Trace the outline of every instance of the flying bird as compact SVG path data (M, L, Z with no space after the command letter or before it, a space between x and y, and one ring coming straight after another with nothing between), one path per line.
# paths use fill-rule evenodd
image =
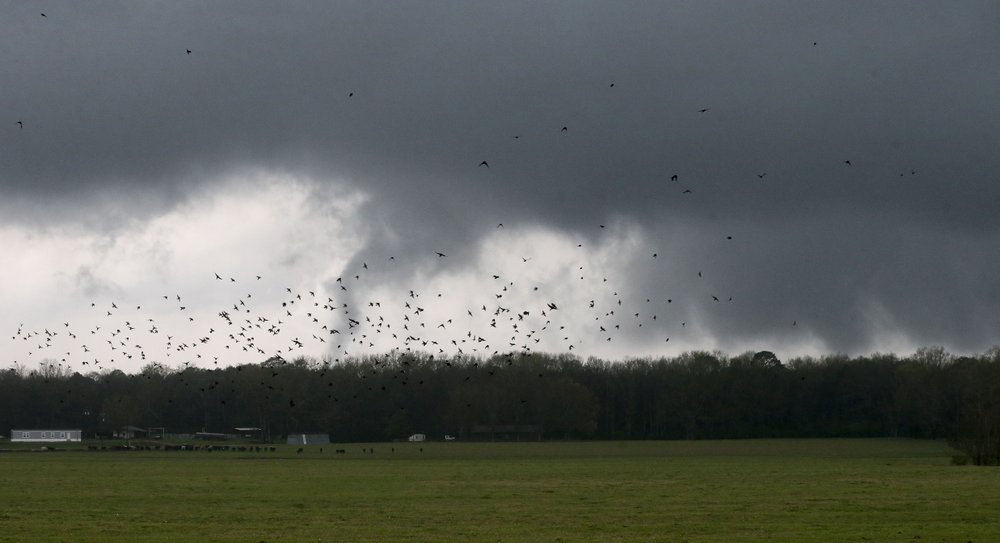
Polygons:
M710 110L712 108L703 108L698 110L699 113L704 113Z
M479 165L480 167L484 166L488 168L489 168L489 166L488 162L484 160Z
M447 255L443 253L439 252L436 252L436 254L439 258L446 257L447 257Z
M568 131L568 127L567 126L563 126L561 129L561 132L566 132Z

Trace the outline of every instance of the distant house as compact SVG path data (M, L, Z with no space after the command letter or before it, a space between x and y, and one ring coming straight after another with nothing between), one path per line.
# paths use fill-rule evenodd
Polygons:
M78 442L82 441L82 430L78 429L13 429L11 432L11 442L29 442L44 443L67 442Z
M426 440L426 435L421 433L417 433L410 436L409 435L408 441L413 442L422 442Z
M299 434L289 434L287 438L287 444L292 445L316 445L329 444L330 442L329 434L323 433L303 433Z

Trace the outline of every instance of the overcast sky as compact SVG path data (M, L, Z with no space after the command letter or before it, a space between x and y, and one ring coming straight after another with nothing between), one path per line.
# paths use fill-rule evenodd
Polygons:
M0 269L0 363L32 366L45 357L81 370L257 362L276 353L330 358L408 348L441 355L533 350L610 358L671 355L690 350L773 350L780 356L911 351L936 344L956 353L978 353L1000 343L1000 107L1000 5L992 2L365 2L0 2L0 243L4 264Z

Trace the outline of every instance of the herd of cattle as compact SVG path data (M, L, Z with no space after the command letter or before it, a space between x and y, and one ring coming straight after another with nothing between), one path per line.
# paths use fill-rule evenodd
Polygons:
M128 445L121 444L112 446L96 445L87 445L88 451L121 451L125 450L140 451L204 451L208 452L219 451L246 452L276 452L277 448L273 446L241 446L219 445L160 444L152 445Z

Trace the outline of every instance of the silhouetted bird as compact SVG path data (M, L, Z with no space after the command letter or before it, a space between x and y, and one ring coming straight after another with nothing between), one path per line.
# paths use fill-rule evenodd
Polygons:
M704 113L710 110L710 108L704 108L697 111L700 113Z
M488 168L489 168L489 164L484 159L479 165L480 167L485 166Z

